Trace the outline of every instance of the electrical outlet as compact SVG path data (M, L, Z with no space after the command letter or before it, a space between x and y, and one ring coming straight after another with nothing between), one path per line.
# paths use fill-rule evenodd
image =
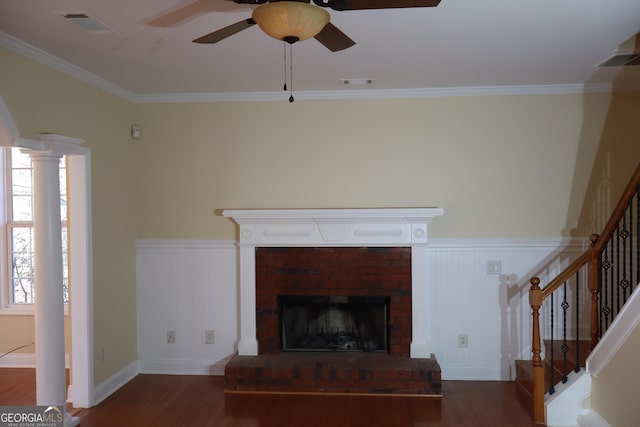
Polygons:
M214 344L215 340L215 334L214 330L209 330L205 331L205 343L208 344Z
M108 354L106 346L103 346L102 349L102 363L105 364L108 362Z
M469 345L468 339L468 335L466 334L459 334L458 337L458 347L461 348L468 348L468 343Z
M176 342L176 334L175 330L171 330L167 331L167 343L171 344L175 344Z

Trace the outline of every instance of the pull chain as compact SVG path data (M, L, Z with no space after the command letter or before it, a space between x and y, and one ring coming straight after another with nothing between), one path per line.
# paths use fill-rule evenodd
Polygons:
M286 69L287 56L286 51L286 47L287 43L285 42L283 42L284 54L284 62L283 60L284 68L284 85L283 89L286 93L287 89L287 85L286 80L287 80Z
M290 63L290 71L289 75L290 79L290 94L289 101L290 103L294 102L293 91L293 64L292 66L293 59L292 48L293 44L290 44L290 53L289 57Z

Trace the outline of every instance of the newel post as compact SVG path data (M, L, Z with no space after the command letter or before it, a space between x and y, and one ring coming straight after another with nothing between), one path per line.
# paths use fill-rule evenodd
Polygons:
M533 328L532 337L532 348L533 386L532 394L533 408L533 418L535 423L545 423L544 393L544 368L541 356L541 340L539 318L539 310L542 304L542 292L539 286L541 280L537 277L533 277L530 281L531 285L529 297L532 310L532 324Z
M589 271L588 283L591 296L591 308L590 331L590 346L593 351L599 340L600 331L599 330L599 315L598 304L600 289L600 275L601 265L600 254L595 248L596 244L600 237L598 234L592 234L590 237L591 242L590 246L591 256Z

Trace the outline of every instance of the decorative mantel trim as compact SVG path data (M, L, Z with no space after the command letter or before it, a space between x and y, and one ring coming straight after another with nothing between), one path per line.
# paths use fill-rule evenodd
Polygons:
M240 226L240 245L273 246L378 246L382 245L395 246L403 246L427 243L427 225L433 217L442 215L444 210L437 208L383 208L381 209L297 209L275 210L225 210L221 215L234 219Z
M240 227L240 340L238 344L238 355L255 356L259 354L256 336L255 267L255 248L261 246L410 246L412 255L412 329L411 358L430 358L431 354L427 331L427 305L429 290L428 283L427 226L433 217L443 215L444 211L439 208L379 208L375 209L340 209L224 210L222 215L233 219Z

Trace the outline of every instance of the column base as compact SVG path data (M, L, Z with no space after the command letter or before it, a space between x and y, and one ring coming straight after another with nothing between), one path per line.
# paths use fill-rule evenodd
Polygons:
M432 353L428 344L423 342L412 342L410 346L410 358L428 358L432 357Z
M80 421L79 417L75 417L71 416L68 412L65 412L64 417L64 427L75 427L79 425L80 425Z
M256 339L242 338L238 344L238 355L243 356L258 356L258 342Z

